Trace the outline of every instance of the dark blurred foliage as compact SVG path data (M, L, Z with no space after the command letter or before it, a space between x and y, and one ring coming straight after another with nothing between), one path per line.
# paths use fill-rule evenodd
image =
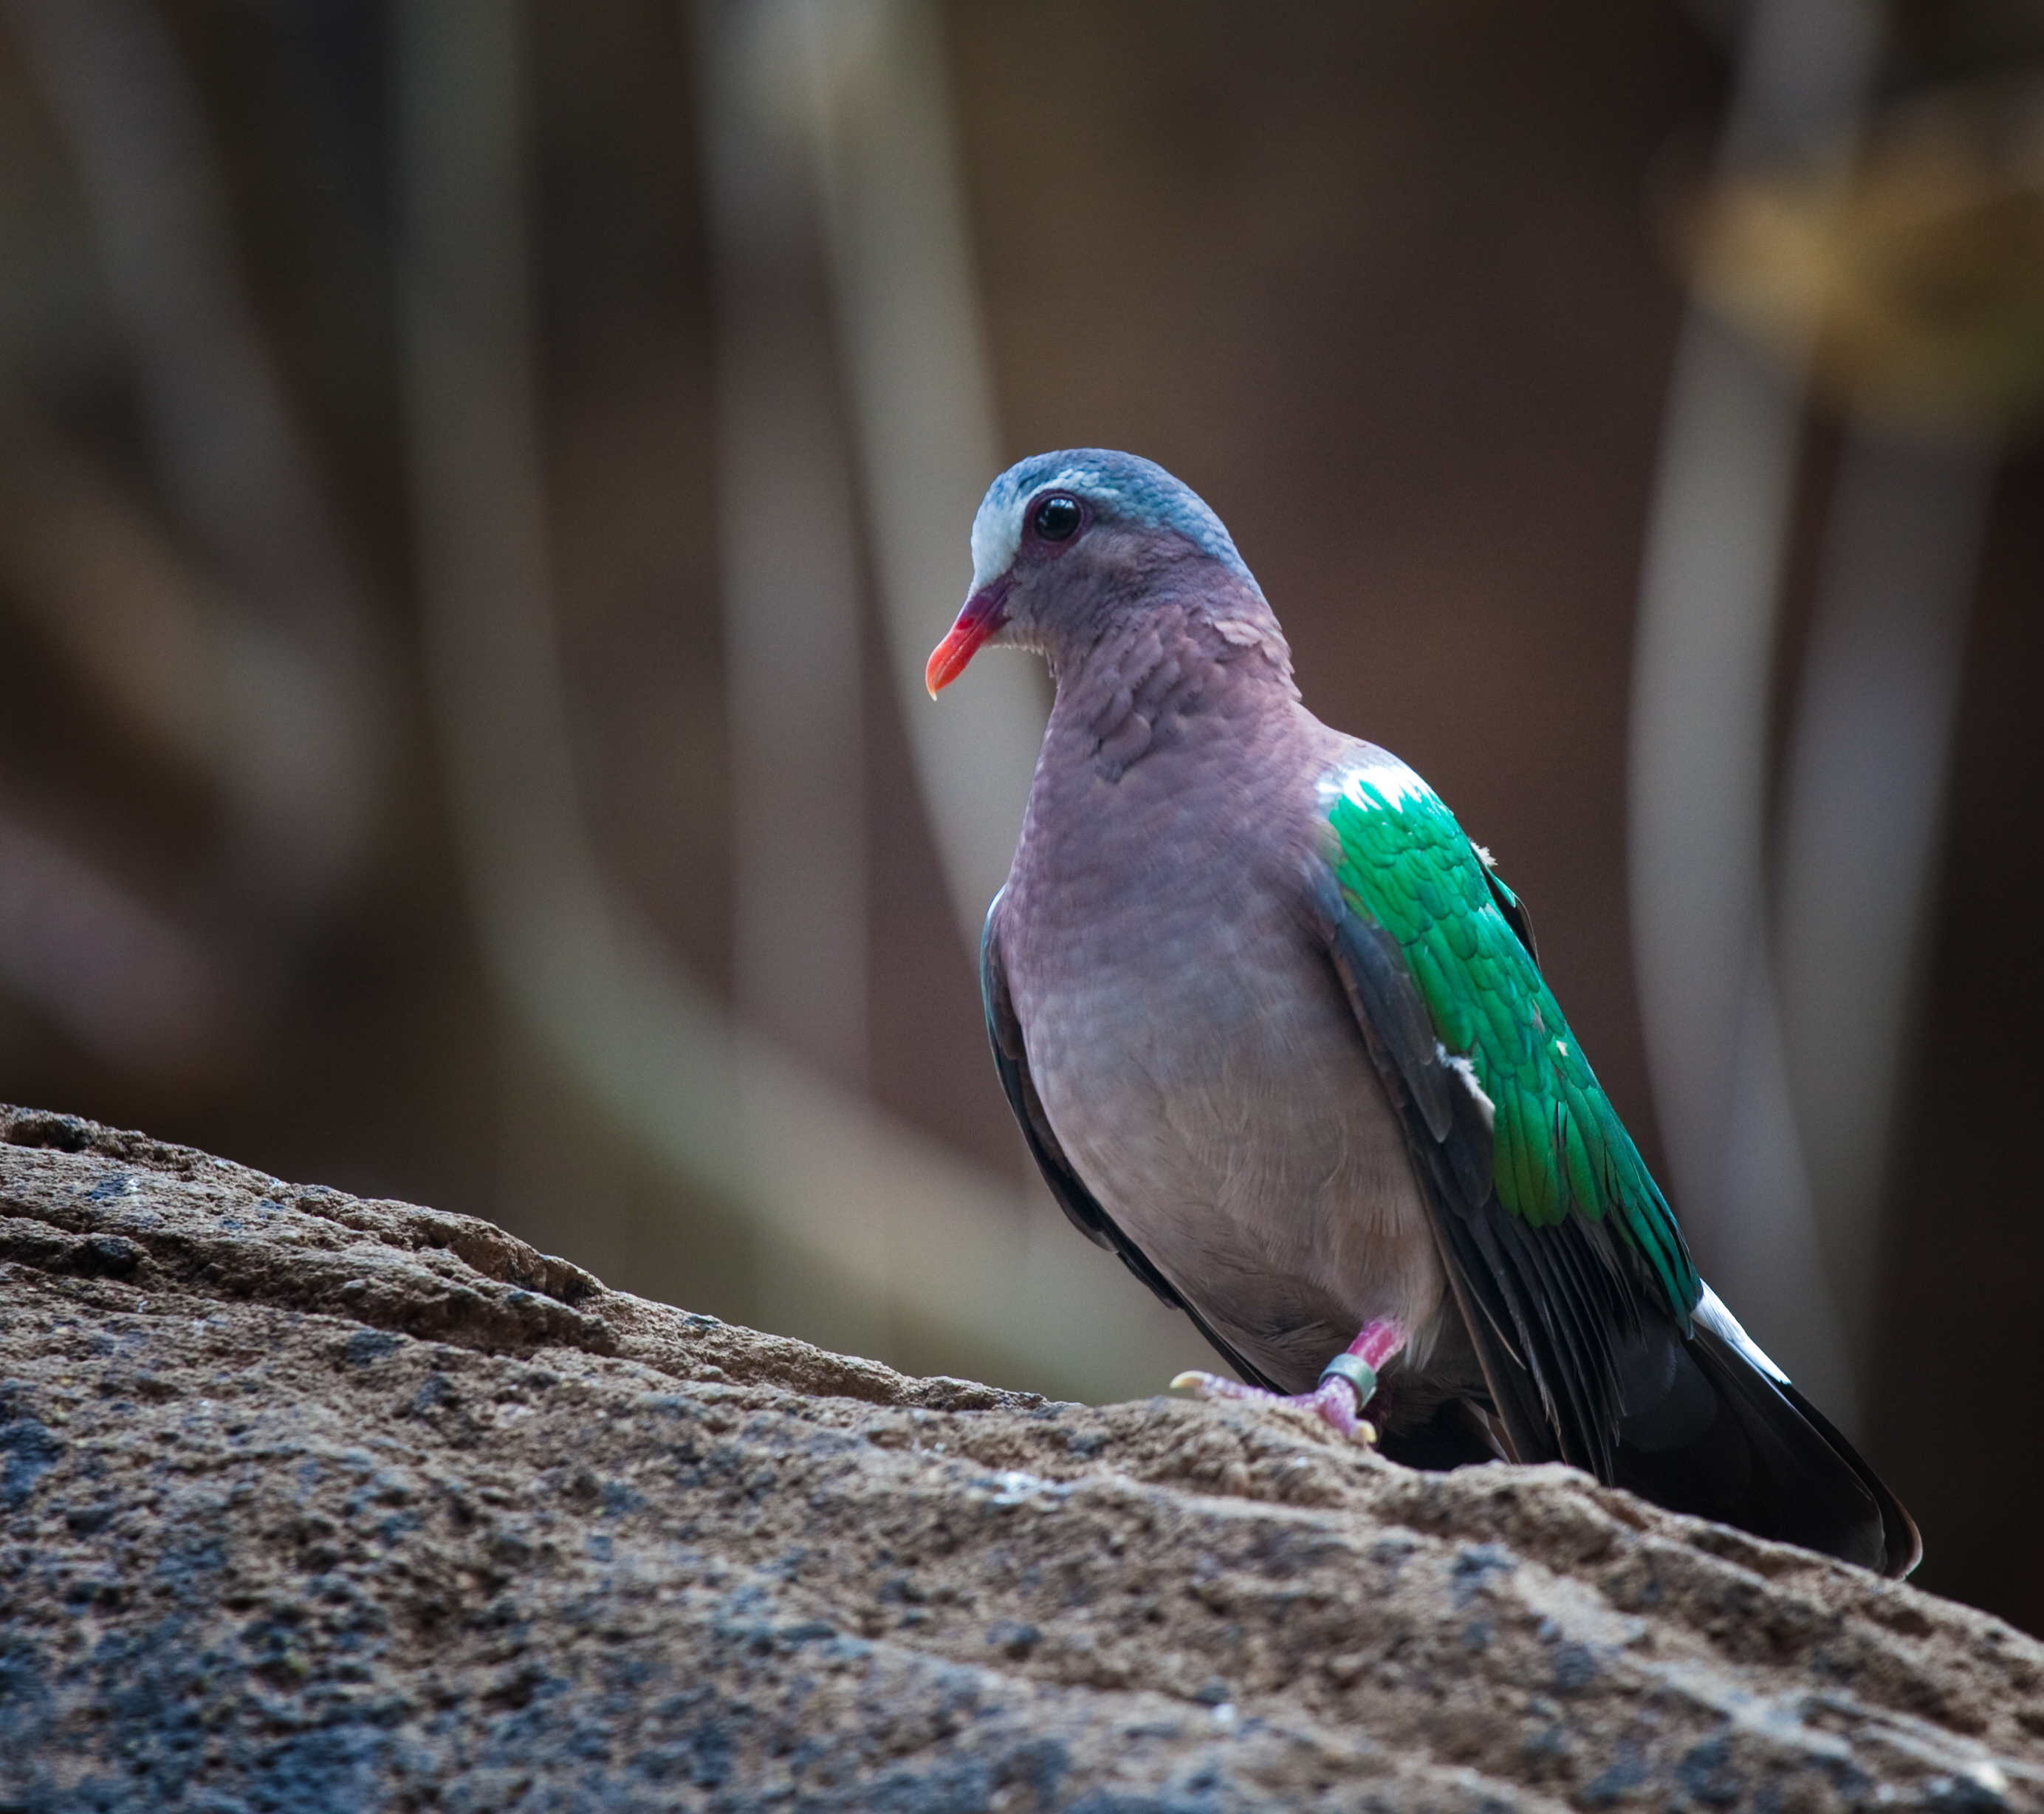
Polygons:
M1138 449L1186 478L1220 511L1287 625L1308 704L1426 773L1531 905L1556 990L1627 1121L1659 1163L1627 930L1626 721L1643 532L1683 292L1664 215L1716 129L1739 13L1627 0L1286 6L1130 3L943 8L939 17L1005 456L1089 443ZM145 1128L292 1177L490 1215L623 1286L747 1320L771 1316L760 1236L624 1140L504 1004L478 947L421 645L400 345L391 14L360 0L171 0L160 10L217 152L232 254L344 575L345 662L309 630L235 640L236 623L282 624L167 482L133 340L106 294L75 160L17 9L0 14L0 1097ZM556 636L585 813L605 873L696 979L729 995L732 859L713 405L715 318L690 16L672 0L536 0L528 6L529 209ZM2044 1631L2044 1568L2029 1537L2043 1488L2044 1364L2032 1341L2044 1216L2027 1136L2044 1073L2044 959L2032 927L2044 778L2044 459L2019 444L2000 466L1973 605L1935 919L1897 1125L1865 1420L1868 1450L1924 1526L1924 1581ZM956 928L864 575L870 999L866 1077L874 1102L1008 1178L1022 1166L983 1048L972 958ZM232 678L265 662L352 726L341 758L363 813L336 831L310 791L246 833L235 755L194 728ZM1891 92L2036 72L2044 11L1984 1L1901 8L1883 79ZM63 957L87 997L185 964L145 1038L122 1036L118 1009L69 1011L50 967ZM1829 429L1815 436L1782 628L1783 674L1798 659ZM908 1336L890 1358L930 1367L969 1364ZM298 884L275 875L323 836Z

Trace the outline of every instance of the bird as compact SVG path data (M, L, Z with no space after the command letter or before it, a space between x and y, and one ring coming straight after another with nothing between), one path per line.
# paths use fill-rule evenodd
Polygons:
M1055 694L1010 873L986 915L980 956L984 1014L997 1077L1028 1149L1066 1216L1193 1324L1238 1377L1193 1371L1172 1382L1208 1398L1291 1404L1395 1462L1437 1470L1493 1461L1566 1463L1658 1504L1900 1577L1921 1558L1917 1528L1894 1494L1701 1280L1672 1209L1592 1070L1543 974L1527 909L1431 787L1397 755L1324 724L1304 705L1280 623L1220 519L1193 490L1145 458L1085 448L1027 458L993 481L971 525L970 593L924 672L933 699L986 648L1009 646L1046 660Z

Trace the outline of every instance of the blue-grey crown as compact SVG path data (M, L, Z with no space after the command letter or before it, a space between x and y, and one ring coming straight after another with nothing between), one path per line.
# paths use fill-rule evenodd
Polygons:
M1024 459L1003 474L990 486L975 521L973 539L976 576L982 583L1012 559L1023 504L1047 487L1068 490L1094 502L1103 515L1115 521L1175 533L1246 578L1251 577L1224 524L1195 492L1155 463L1123 452L1087 448L1047 452Z

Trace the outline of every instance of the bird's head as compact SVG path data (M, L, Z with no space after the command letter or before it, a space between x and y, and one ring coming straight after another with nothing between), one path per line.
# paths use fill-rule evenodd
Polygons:
M1017 463L992 483L972 527L973 587L952 628L929 657L925 678L932 697L959 675L982 646L1013 646L1044 654L1058 670L1132 616L1174 602L1278 636L1268 606L1220 520L1191 489L1154 463L1121 452L1083 449L1043 453Z

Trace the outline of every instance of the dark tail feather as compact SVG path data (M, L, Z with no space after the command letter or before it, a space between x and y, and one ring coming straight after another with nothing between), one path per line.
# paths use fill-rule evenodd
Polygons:
M1691 1340L1665 1327L1645 1332L1619 1361L1624 1401L1615 1468L1616 1482L1666 1508L1730 1524L1762 1538L1792 1543L1899 1578L1920 1558L1920 1540L1908 1513L1839 1432L1789 1384L1768 1372L1735 1324L1722 1332L1699 1315Z
M1885 1532L1884 1559L1877 1566L1881 1573L1900 1579L1911 1574L1923 1558L1921 1536L1911 1515L1841 1433L1790 1384L1784 1382L1778 1387L1784 1397L1854 1470L1880 1509Z

